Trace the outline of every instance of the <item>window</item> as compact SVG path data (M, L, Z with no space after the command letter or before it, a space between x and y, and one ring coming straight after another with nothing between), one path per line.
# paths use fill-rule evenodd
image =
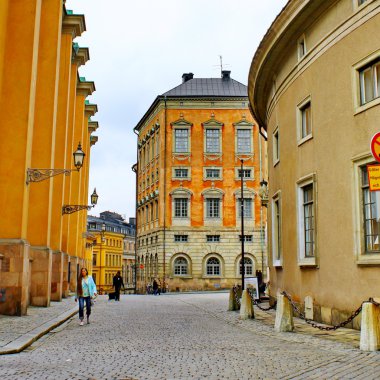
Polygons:
M218 259L214 257L207 259L206 270L207 275L213 276L217 276L220 275L220 263Z
M220 242L220 235L207 235L207 242Z
M240 179L243 175L243 179L246 178L252 178L252 170L250 169L242 169L244 170L239 169L238 172L238 176Z
M300 60L304 57L306 53L306 49L305 36L302 36L298 41L298 60Z
M359 69L360 91L360 96L361 106L379 97L380 95L380 58L378 58L374 61L373 61L364 67Z
M189 152L189 145L188 140L189 130L187 129L175 129L175 152L178 153L185 153Z
M251 131L248 129L238 129L237 132L237 152L240 153L250 153L252 152L251 141Z
M377 192L371 192L369 189L368 177L367 172L367 167L363 166L361 169L361 186L362 196L363 218L364 235L365 249L364 254L373 253L380 253L379 235L380 233L380 215L378 215L379 205L379 197L377 196Z
M297 230L298 236L298 243L299 265L316 265L315 234L315 182L314 175L311 175L297 182L297 196L298 218L298 226Z
M174 262L174 274L177 275L187 275L188 273L188 263L186 259L182 257L178 257L180 258L176 258Z
M300 112L300 135L301 139L302 139L310 135L311 135L311 103L310 101L305 104L301 106L299 110Z
M174 241L177 242L188 242L188 235L174 235Z
M359 6L365 3L367 0L358 0L358 4Z
M188 216L188 199L186 198L177 198L174 200L175 208L175 217L180 218L187 218Z
M244 260L244 272L245 276L252 276L253 274L253 263L251 259L245 257ZM239 270L239 275L242 275L242 259L240 259Z
M206 178L220 178L220 169L212 169L206 168Z
M279 193L272 201L273 206L272 209L272 236L273 256L273 261L274 265L281 265L281 207Z
M278 127L273 134L273 163L276 164L279 160L280 159L279 154L279 132Z
M96 266L97 258L97 254L93 254L93 261L92 262L93 266Z
M252 242L253 240L253 236L251 235L244 235L244 242ZM242 237L240 234L239 239L241 241L242 241Z
M206 201L206 208L207 206L206 213L206 217L209 218L219 218L220 216L220 203L218 198L207 198Z
M243 202L244 218L252 218L252 199L250 198L243 198L244 200ZM239 212L238 211L239 218L241 218L241 209L242 203L241 205L241 200L240 198L238 202Z
M218 129L206 129L206 152L209 153L219 153L220 151L220 130Z
M184 178L188 177L188 169L186 168L177 168L173 170L175 171L175 177L180 178Z

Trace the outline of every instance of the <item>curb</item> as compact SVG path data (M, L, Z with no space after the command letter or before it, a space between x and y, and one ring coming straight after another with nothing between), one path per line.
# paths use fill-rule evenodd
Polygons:
M78 312L77 307L76 307L63 313L51 320L34 329L27 333L22 335L13 341L4 346L0 350L0 355L12 354L19 353L31 345L37 340L66 321L73 316Z

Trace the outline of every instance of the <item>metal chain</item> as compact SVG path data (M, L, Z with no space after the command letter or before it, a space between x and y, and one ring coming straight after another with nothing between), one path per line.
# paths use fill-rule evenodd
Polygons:
M265 308L259 305L259 304L255 298L253 293L253 289L251 288L247 288L247 291L250 296L251 299L254 305L258 307L260 310L264 311L268 311L272 309L276 310L276 306L277 302L272 306L270 306L267 308Z
M329 331L333 330L334 331L338 329L339 328L343 327L349 323L358 315L359 315L362 310L362 305L356 310L355 310L347 320L340 323L340 324L332 326L323 326L305 317L305 314L300 311L300 310L295 304L289 295L284 291L282 293L289 301L293 308L298 314L301 319L305 320L305 322L312 326L312 327L317 328L320 330ZM371 297L368 301L378 306L380 306L380 304L376 303Z
M241 305L240 298L238 294L238 287L234 286L233 289L235 300L236 304L240 307Z

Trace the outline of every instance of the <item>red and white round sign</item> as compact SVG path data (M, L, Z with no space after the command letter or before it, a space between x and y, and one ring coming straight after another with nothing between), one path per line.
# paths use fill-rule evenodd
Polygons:
M372 137L371 142L371 152L376 161L380 162L380 132L378 132Z

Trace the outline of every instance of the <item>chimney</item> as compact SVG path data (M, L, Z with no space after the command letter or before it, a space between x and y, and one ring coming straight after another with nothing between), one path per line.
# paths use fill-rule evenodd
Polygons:
M222 70L222 79L224 80L228 80L230 79L230 75L231 71L226 70Z
M182 76L182 83L184 83L192 79L193 79L194 74L192 73L184 73Z

